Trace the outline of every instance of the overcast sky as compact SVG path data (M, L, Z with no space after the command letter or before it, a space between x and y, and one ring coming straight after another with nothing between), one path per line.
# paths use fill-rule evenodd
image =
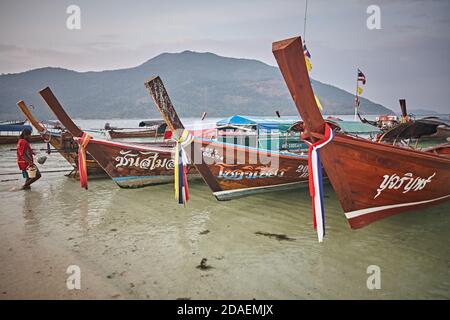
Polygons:
M176 52L188 50L213 52L225 56L257 59L272 65L276 64L271 52L271 42L303 33L305 0L217 1L211 0L167 1L46 0L40 1L0 0L0 73L19 72L45 66L55 66L81 71L115 69L135 66L163 52ZM317 80L335 85L351 92L355 90L356 67L360 67L366 74L367 82L363 96L397 110L399 98L407 98L408 108L427 108L449 113L450 47L450 0L309 0L306 39L313 63L312 76ZM81 9L81 30L66 29L67 7L76 3ZM381 8L381 30L369 30L366 25L367 16L366 9L373 3Z

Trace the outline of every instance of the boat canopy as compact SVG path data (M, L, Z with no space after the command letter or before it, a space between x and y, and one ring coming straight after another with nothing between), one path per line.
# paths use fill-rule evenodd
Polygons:
M164 120L144 120L139 123L139 127L154 127L158 126L165 125L165 124Z
M216 123L216 127L233 126L255 126L261 129L269 131L275 130L284 131L288 131L292 125L300 120L298 117L271 118L251 116L234 115L227 118L221 120Z
M356 121L339 121L327 120L327 122L332 123L340 127L341 131L345 133L360 134L369 134L373 133L373 134L381 132L381 130L377 127L370 124L358 122Z
M30 129L28 130L32 131L32 127L30 125L26 125L8 124L2 124L4 125L0 125L0 131L5 132L19 132L25 129Z
M427 117L425 118L400 124L388 131L383 135L382 140L387 141L385 140L403 139L418 138L422 137L429 136L436 134L439 129L447 131L447 135L450 128L450 119L435 117Z

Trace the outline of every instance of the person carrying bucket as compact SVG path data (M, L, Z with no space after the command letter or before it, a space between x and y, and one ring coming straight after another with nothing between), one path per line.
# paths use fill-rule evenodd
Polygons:
M31 129L26 128L21 131L20 137L17 144L17 161L19 168L22 172L23 177L26 179L24 184L22 187L23 190L30 189L30 185L42 177L33 160L33 152L29 142L31 134Z

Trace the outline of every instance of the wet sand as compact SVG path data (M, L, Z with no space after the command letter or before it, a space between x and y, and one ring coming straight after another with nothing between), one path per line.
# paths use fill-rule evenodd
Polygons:
M0 299L36 298L73 299L254 299L379 299L450 298L450 204L399 215L381 221L359 230L351 230L331 188L325 186L327 234L324 243L319 244L313 229L310 199L306 189L260 195L227 202L217 202L201 180L190 184L191 200L185 209L174 202L172 185L163 185L133 190L120 189L109 179L90 181L88 191L81 190L77 181L65 177L62 173L48 173L28 191L10 191L22 182L19 175L2 175L0 185ZM81 269L81 290L68 290L66 286L68 265L78 265ZM366 285L368 265L378 265L381 269L381 290L369 290ZM14 153L0 147L0 173L16 171ZM67 167L59 155L53 153L41 170L52 170Z

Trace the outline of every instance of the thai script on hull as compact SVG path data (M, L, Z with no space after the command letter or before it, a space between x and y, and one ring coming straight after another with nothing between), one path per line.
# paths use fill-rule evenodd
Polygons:
M431 182L432 178L437 174L435 172L427 178L418 177L414 177L413 173L405 173L402 178L398 174L386 175L383 176L384 179L377 190L377 194L374 197L374 199L378 197L384 190L388 189L392 189L396 190L401 189L403 194L407 193L411 191L419 191L425 188L426 185Z
M146 152L132 153L132 150L126 151L122 150L118 153L121 154L115 158L116 163L115 168L123 167L127 167L131 168L133 167L148 170L153 170L159 168L163 168L167 170L174 170L174 163L173 159L169 158L161 158L159 152Z

